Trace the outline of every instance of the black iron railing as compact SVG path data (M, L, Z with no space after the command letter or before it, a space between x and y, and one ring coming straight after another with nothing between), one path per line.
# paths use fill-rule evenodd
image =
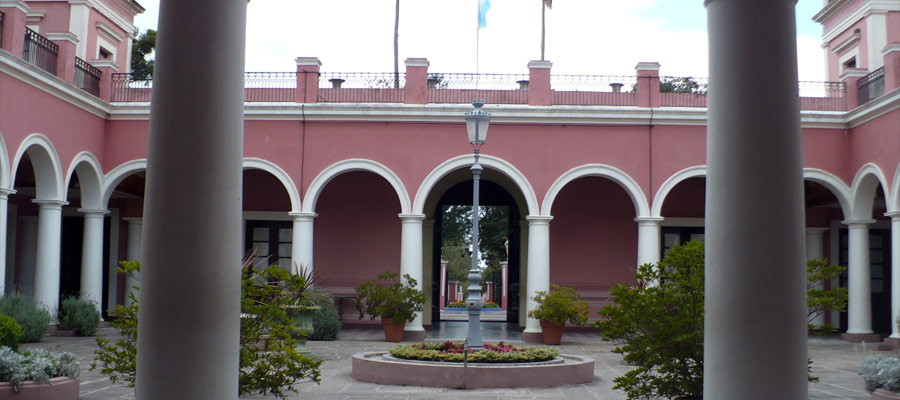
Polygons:
M457 104L470 103L475 99L482 99L487 104L528 104L529 83L529 74L484 74L462 73L428 73L427 78L427 103L450 103Z
M4 24L5 17L5 13L1 11L0 12L0 43L2 43L2 35Z
M297 91L297 72L245 72L245 102L294 102L294 93Z
M77 57L75 59L74 84L75 86L92 94L95 96L99 96L100 92L100 81L102 73L100 70Z
M318 102L355 102L364 103L368 102L383 103L403 103L405 98L405 73L393 74L395 73L321 73L319 77Z
M884 67L875 70L857 81L858 104L862 105L884 94L885 87L884 80Z
M113 73L111 76L111 81L110 102L149 102L151 98L152 84L152 77L144 74L120 73Z
M36 32L26 27L24 51L23 54L23 59L32 64L50 73L55 75L57 71L58 46L47 38L40 35Z
M637 106L636 91L637 85L635 76L578 75L577 75L551 75L552 105L596 105L619 106Z
M845 84L841 82L800 81L798 84L801 107L802 110L825 111L843 111L846 109L845 90Z

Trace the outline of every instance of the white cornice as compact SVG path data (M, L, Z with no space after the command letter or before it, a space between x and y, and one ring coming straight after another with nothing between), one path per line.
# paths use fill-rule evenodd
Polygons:
M900 11L900 1L894 0L868 0L839 23L823 33L823 41L829 42L861 20L863 18L874 13L885 13L891 11ZM847 1L845 0L837 0L840 1Z
M68 0L68 4L73 5L86 5L97 10L105 17L121 28L125 32L132 32L134 29L134 25L126 18L118 14L101 0ZM59 1L61 0L29 0L29 2L44 2ZM0 0L0 5L1 5L10 0ZM122 0L117 0L121 2Z
M109 118L109 104L75 87L57 76L51 75L5 50L0 50L0 72L22 81L31 86L42 90L101 118Z
M858 44L861 36L859 33L853 33L852 35L842 42L834 47L833 49L838 55L842 55L849 50L855 45Z
M76 45L79 41L78 37L72 33L68 32L62 33L48 33L43 36L52 41L68 41Z
M819 23L824 23L829 19L838 11L843 8L847 5L851 3L852 0L834 0L828 4L820 11L815 15L812 18L813 21Z
M900 88L898 88L857 108L847 113L846 118L849 127L855 127L879 117L889 112L900 109Z
M28 12L26 15L26 22L38 22L46 16L46 12Z
M0 0L0 8L16 8L23 12L27 14L31 8L24 2L20 0Z
M139 4L135 1L127 0L117 0L118 3L129 11L136 15L144 12L145 11L144 7Z
M99 32L108 36L108 38L117 43L125 39L112 29L105 24L101 22L97 22L96 27Z

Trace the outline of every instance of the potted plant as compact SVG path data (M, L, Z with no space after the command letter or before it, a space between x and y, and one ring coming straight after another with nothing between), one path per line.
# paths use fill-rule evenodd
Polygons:
M872 393L872 400L883 400L900 399L900 360L896 357L889 357L879 354L875 354L865 358L862 363L860 369L860 373L863 377L866 390Z
M76 400L79 396L79 383L76 379L79 372L79 363L74 354L66 352L52 352L41 349L32 349L21 351L14 350L10 347L4 346L0 348L0 399L45 399Z
M538 291L532 299L539 305L528 312L528 316L540 320L544 344L553 345L560 344L564 326L566 322L570 322L578 326L582 326L587 322L589 309L587 304L573 288L553 284L550 292Z
M385 272L357 287L356 290L357 298L355 302L355 307L360 313L360 320L367 314L372 319L380 316L384 330L386 339L390 342L402 342L404 324L412 320L416 312L422 311L426 298L423 291L416 289L417 281L407 274L403 275L403 279L397 280L398 273Z

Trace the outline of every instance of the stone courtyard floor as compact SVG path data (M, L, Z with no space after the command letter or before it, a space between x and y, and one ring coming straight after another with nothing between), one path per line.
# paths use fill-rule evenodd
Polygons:
M309 342L307 346L313 355L323 360L321 384L307 383L298 385L299 394L291 394L290 398L339 399L522 399L625 399L624 393L613 389L612 379L628 369L621 361L621 357L611 352L613 346L601 341L597 334L584 332L566 332L559 348L560 353L585 355L595 359L595 381L590 384L541 389L463 390L381 385L358 382L351 378L351 356L355 353L388 349L393 345L384 341L382 331L373 329L350 329L344 328L337 341L323 342ZM813 373L821 382L809 384L809 399L869 399L870 395L864 391L862 379L857 373L860 362L867 352L862 345L846 343L835 338L823 338L815 337L808 340L809 355L814 360ZM94 338L47 337L40 343L23 345L24 348L36 347L73 352L81 361L81 400L134 399L132 388L112 383L97 371L89 370L96 344ZM429 333L429 340L463 339L465 323L445 323L439 329ZM515 328L496 323L485 323L483 337L488 341L518 337ZM107 337L116 335L112 328L101 328L101 335ZM265 397L247 396L248 400Z

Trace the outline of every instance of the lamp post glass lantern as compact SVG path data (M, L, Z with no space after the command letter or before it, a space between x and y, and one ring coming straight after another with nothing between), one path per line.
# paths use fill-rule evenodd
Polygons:
M482 303L480 282L482 278L479 267L479 189L480 175L483 169L479 164L480 148L485 142L491 115L480 108L485 104L482 99L473 101L474 110L465 114L465 118L470 142L474 149L474 163L471 169L473 176L474 189L473 194L472 233L472 265L468 275L469 283L466 301L468 313L468 328L467 343L469 348L483 348L480 327L480 318Z

